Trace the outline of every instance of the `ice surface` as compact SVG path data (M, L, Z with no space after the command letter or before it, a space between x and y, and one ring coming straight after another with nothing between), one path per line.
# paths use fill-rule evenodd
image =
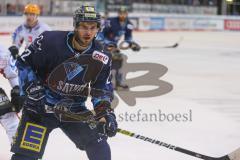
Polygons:
M168 82L172 84L174 88L171 92L163 96L148 98L137 98L137 104L133 107L127 106L125 102L120 99L120 103L116 110L118 118L120 114L124 115L127 111L128 115L132 113L138 114L139 109L141 113L156 113L160 110L164 113L182 114L192 112L192 121L182 122L170 122L166 121L158 122L134 121L118 119L120 127L127 130L134 132L194 151L211 156L221 156L231 152L240 146L240 49L239 45L240 39L240 32L143 32L139 33L134 33L134 39L143 46L159 46L170 45L177 41L181 35L185 38L177 49L147 49L143 50L138 53L127 51L128 63L149 62L162 64L168 68L168 72L160 79ZM119 134L115 137L108 140L112 149L112 160L132 159L143 160L198 160L190 156L139 140ZM77 150L73 143L57 128L51 133L43 160L87 160L85 153ZM0 128L0 160L8 160L10 155L8 139L2 127ZM10 36L0 36L0 42L8 47L11 43ZM10 88L7 81L1 77L0 84L9 94ZM143 72L129 73L127 77L135 77L147 73ZM141 87L142 91L150 89L145 87Z

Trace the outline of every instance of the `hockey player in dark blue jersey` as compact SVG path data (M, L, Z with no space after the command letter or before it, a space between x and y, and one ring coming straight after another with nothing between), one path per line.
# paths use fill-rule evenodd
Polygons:
M88 6L84 6L75 11L73 19L74 28L74 32L60 31L46 31L39 36L17 60L17 66L19 70L19 77L21 94L25 99L23 103L24 108L21 121L11 150L14 154L12 156L12 160L36 160L42 158L49 135L52 130L59 127L75 144L77 148L86 151L89 160L111 160L111 155L110 148L107 142L107 137L112 137L116 135L117 129L117 124L115 114L111 108L112 94L112 87L109 78L111 67L111 54L105 51L101 45L95 41L95 36L100 28L100 15L96 12L94 7ZM87 111L85 104L88 94L92 97L92 101L95 113L98 121L97 125L90 124L86 122L74 122L62 121L54 116L54 108L56 105L64 107L74 113Z
M104 41L105 44L107 49L112 53L112 58L113 60L112 65L112 69L115 71L113 76L115 77L115 88L117 89L122 88L126 89L129 87L125 84L123 84L123 78L121 70L123 63L124 57L123 55L118 48L118 43L121 37L124 36L124 43L122 43L125 48L123 49L127 49L130 48L134 51L139 51L141 47L135 42L133 41L132 36L133 25L128 18L128 14L127 9L126 7L120 7L117 17L110 18L105 21L111 22L109 26L105 26L103 30L98 35L97 39L100 40Z

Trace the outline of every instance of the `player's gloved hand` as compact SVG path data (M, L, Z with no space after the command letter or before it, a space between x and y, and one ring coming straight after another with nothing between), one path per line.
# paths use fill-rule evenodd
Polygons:
M24 108L29 111L31 111L38 114L44 114L45 112L45 101L46 103L45 96L45 90L42 84L38 81L33 81L28 84L29 85L24 85L27 86L23 89L25 90L27 94L25 98L24 104Z
M135 42L133 41L129 41L125 40L127 41L123 41L119 44L119 48L122 50L132 49L134 51L140 51L141 50L141 46Z
M141 46L135 42L133 41L131 41L130 44L130 48L134 51L140 51L141 50Z
M105 44L105 49L111 53L116 51L117 50L118 50L117 44L114 42L107 42L109 43Z
M8 48L11 54L14 59L17 59L19 53L19 49L15 46L14 45Z
M0 87L0 116L1 116L9 112L12 112L13 110L13 106L10 102L7 95L6 94L4 90Z
M108 137L112 137L116 135L118 126L116 119L116 117L113 111L110 107L111 106L110 102L104 101L103 101L96 105L95 109L96 115L96 119L99 120L99 123L97 127L99 133L103 135L107 135Z
M107 135L108 137L112 137L116 135L117 131L118 123L117 125L116 117L114 113L110 113L105 116L104 117L106 122L104 122L100 121L97 127L98 128L98 132L103 135Z
M21 96L20 97L20 93L19 86L14 86L11 91L11 102L14 106L14 108L17 113L20 112L20 111L22 108L23 103L25 99L25 97Z

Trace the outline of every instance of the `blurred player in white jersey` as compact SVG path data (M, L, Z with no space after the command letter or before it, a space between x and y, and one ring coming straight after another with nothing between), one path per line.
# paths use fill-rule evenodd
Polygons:
M19 48L22 46L22 45L24 41L26 45L25 48L27 48L34 40L34 39L38 37L42 32L51 30L51 28L46 24L38 20L38 16L40 15L40 9L38 5L34 4L27 4L24 9L25 21L24 23L17 27L12 36L13 44L9 49L13 56L15 57L18 53Z
M11 93L11 102L2 87L5 85L1 82L0 89L0 123L4 128L5 129L8 136L10 142L12 143L18 126L19 120L19 119L16 113L20 111L22 105L20 105L20 97L18 81L18 76L17 69L15 65L15 61L8 50L8 49L1 45L0 46L0 74L10 81L9 82L12 88Z

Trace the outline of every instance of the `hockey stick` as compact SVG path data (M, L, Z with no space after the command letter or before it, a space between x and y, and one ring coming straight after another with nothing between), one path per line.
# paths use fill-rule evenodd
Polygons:
M182 35L177 42L172 45L166 46L143 46L140 48L145 49L155 49L168 48L177 48L182 40L183 40L183 39Z
M169 149L183 153L191 156L196 157L200 159L209 160L240 160L240 148L233 152L227 155L220 157L212 157L195 152L179 147L151 138L137 134L134 133L129 131L118 128L117 132L127 136L142 140L147 142L161 146ZM55 115L58 119L63 121L80 122L85 122L97 124L98 122L93 118L94 116L94 112L92 111L87 111L76 114L63 109L58 107L54 109Z
M183 39L182 35L177 42L172 45L166 46L142 46L141 49L154 49L169 48L174 48L178 47L180 43ZM122 41L119 45L119 49L124 50L130 49L130 44L126 41Z
M121 130L123 129L118 128L118 133L120 133L127 136L136 138L144 141L149 142L153 144L156 144L163 147L180 152L191 156L206 160L240 160L236 158L232 158L232 159L229 157L234 157L229 155L236 155L236 153L240 152L240 149L239 149L231 154L227 155L226 155L222 157L217 158L208 156L195 152L179 147L163 142L159 141L160 140L155 140L151 138L147 137L137 134L134 133L126 130Z

